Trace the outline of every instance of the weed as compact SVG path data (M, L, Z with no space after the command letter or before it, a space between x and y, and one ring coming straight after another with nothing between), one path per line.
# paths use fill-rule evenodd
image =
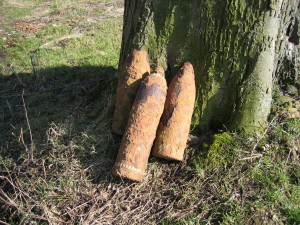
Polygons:
M233 146L233 140L230 134L226 132L223 133L214 135L210 141L203 144L201 151L202 151L200 155L195 161L195 163L196 173L201 174L201 171L222 170L226 169L232 162L233 160L233 154L234 153L230 152Z

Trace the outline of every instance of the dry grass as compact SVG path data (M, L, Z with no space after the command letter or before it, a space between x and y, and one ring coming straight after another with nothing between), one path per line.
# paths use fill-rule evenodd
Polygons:
M28 160L24 151L16 162L6 161L9 157L1 157L1 188L2 215L5 221L15 224L21 223L26 225L35 221L39 223L54 224L166 224L176 221L181 224L223 223L228 224L237 223L240 219L246 224L255 224L258 218L266 224L272 223L276 220L286 222L280 211L287 202L292 203L291 208L295 210L300 199L290 200L286 194L294 190L299 183L300 154L299 149L299 131L295 140L284 140L291 134L284 136L288 131L281 131L281 127L287 122L276 119L276 123L271 124L263 139L246 141L239 136L227 133L216 135L214 139L203 137L204 142L197 148L189 149L183 162L179 163L171 163L151 158L149 163L147 176L142 183L133 183L112 177L110 171L114 162L118 145L120 140L110 134L112 97L110 88L101 94L102 100L107 104L102 110L103 114L97 117L98 124L92 129L79 132L75 129L71 117L65 123L57 124L52 123L46 133L47 141L36 149L33 160ZM268 196L277 189L281 189L283 199L270 200ZM272 140L266 143L264 139L281 134L283 139ZM286 142L287 148L282 152L278 140ZM294 168L298 172L294 173L293 182L291 172ZM234 218L225 217L232 212ZM218 158L217 154L223 154L224 158ZM230 160L226 155L231 154Z

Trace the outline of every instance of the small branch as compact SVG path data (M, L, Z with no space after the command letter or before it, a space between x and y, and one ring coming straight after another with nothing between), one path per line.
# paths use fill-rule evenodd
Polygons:
M24 88L22 94L23 108L24 106L26 120L30 135L31 147L29 153L29 160L32 161L33 159L33 152L34 148L33 139L31 128L28 116L28 114L24 98Z
M13 201L15 200L18 198L20 198L21 203L22 202L22 198L26 200L26 198L35 203L35 205L38 205L36 201L32 198L29 195L29 194L24 191L21 187L20 183L19 183L17 177L14 181L18 183L14 183L10 175L9 171L6 172L9 174L10 179L6 177L2 176L0 176L0 179L5 180L13 187L15 194L14 192L15 197L14 199L14 200L11 198L1 189L0 190L0 203L6 204L6 205L15 209L20 213L28 216L34 219L42 220L48 222L49 222L47 218L33 214L31 213L31 209L27 208L24 208L22 204L17 204L17 202ZM0 221L0 225L2 221Z
M5 99L7 104L12 116L13 116L13 112L10 104L8 100L6 99Z
M10 225L9 224L5 222L0 220L0 224L6 225Z
M19 212L23 214L27 215L35 219L43 220L44 221L48 221L47 218L40 216L39 216L29 213L18 206L9 196L5 194L3 190L0 189L0 202L1 202L16 209Z
M42 163L44 176L45 181L47 179L47 175L45 165L45 161L46 160L42 159Z
M276 118L277 120L277 116L275 116L272 120L268 125L268 126L265 130L264 132L253 147L252 150L252 152L254 152L258 145L261 141L266 135L269 130L269 129L273 123Z
M16 71L14 67L11 67L13 74L14 75L17 77L21 85L25 88L27 87L26 84L23 83L23 82Z
M27 152L29 151L27 145L25 144L24 137L23 129L21 126L20 134L18 140L19 143L22 143Z
M290 148L289 153L286 160L285 165L287 165L291 155L292 150Z
M260 154L255 154L257 155L254 155L247 157L239 159L240 161L249 160L257 158L260 158L264 155Z
M0 191L0 201L5 204L9 206L11 206L19 210L19 209L16 203L6 195L2 189Z
M83 34L81 33L78 33L74 34L63 36L54 40L51 41L44 44L39 47L40 49L44 48L49 49L60 49L61 47L60 45L59 47L59 42L66 40L70 40L72 38L79 38L83 36Z

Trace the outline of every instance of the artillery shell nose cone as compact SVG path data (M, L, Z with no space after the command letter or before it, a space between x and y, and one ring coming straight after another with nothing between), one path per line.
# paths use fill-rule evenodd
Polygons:
M128 61L135 62L145 62L150 63L149 55L148 55L147 51L143 50L140 50L134 49L130 55L128 57Z
M178 76L181 77L182 77L187 74L194 74L194 72L193 65L189 62L185 62L183 66L178 73Z
M165 72L163 68L161 67L156 67L154 71L154 73L160 74L162 77L165 77Z
M193 71L193 65L189 62L185 62L183 66L183 68L187 69L188 70Z

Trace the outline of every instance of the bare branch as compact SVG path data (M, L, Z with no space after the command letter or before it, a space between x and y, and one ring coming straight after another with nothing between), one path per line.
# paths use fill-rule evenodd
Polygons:
M29 160L32 161L33 159L33 154L34 146L32 133L30 124L28 116L28 114L24 98L24 88L22 94L23 108L24 106L26 120L30 135L31 147L30 146L29 156Z

